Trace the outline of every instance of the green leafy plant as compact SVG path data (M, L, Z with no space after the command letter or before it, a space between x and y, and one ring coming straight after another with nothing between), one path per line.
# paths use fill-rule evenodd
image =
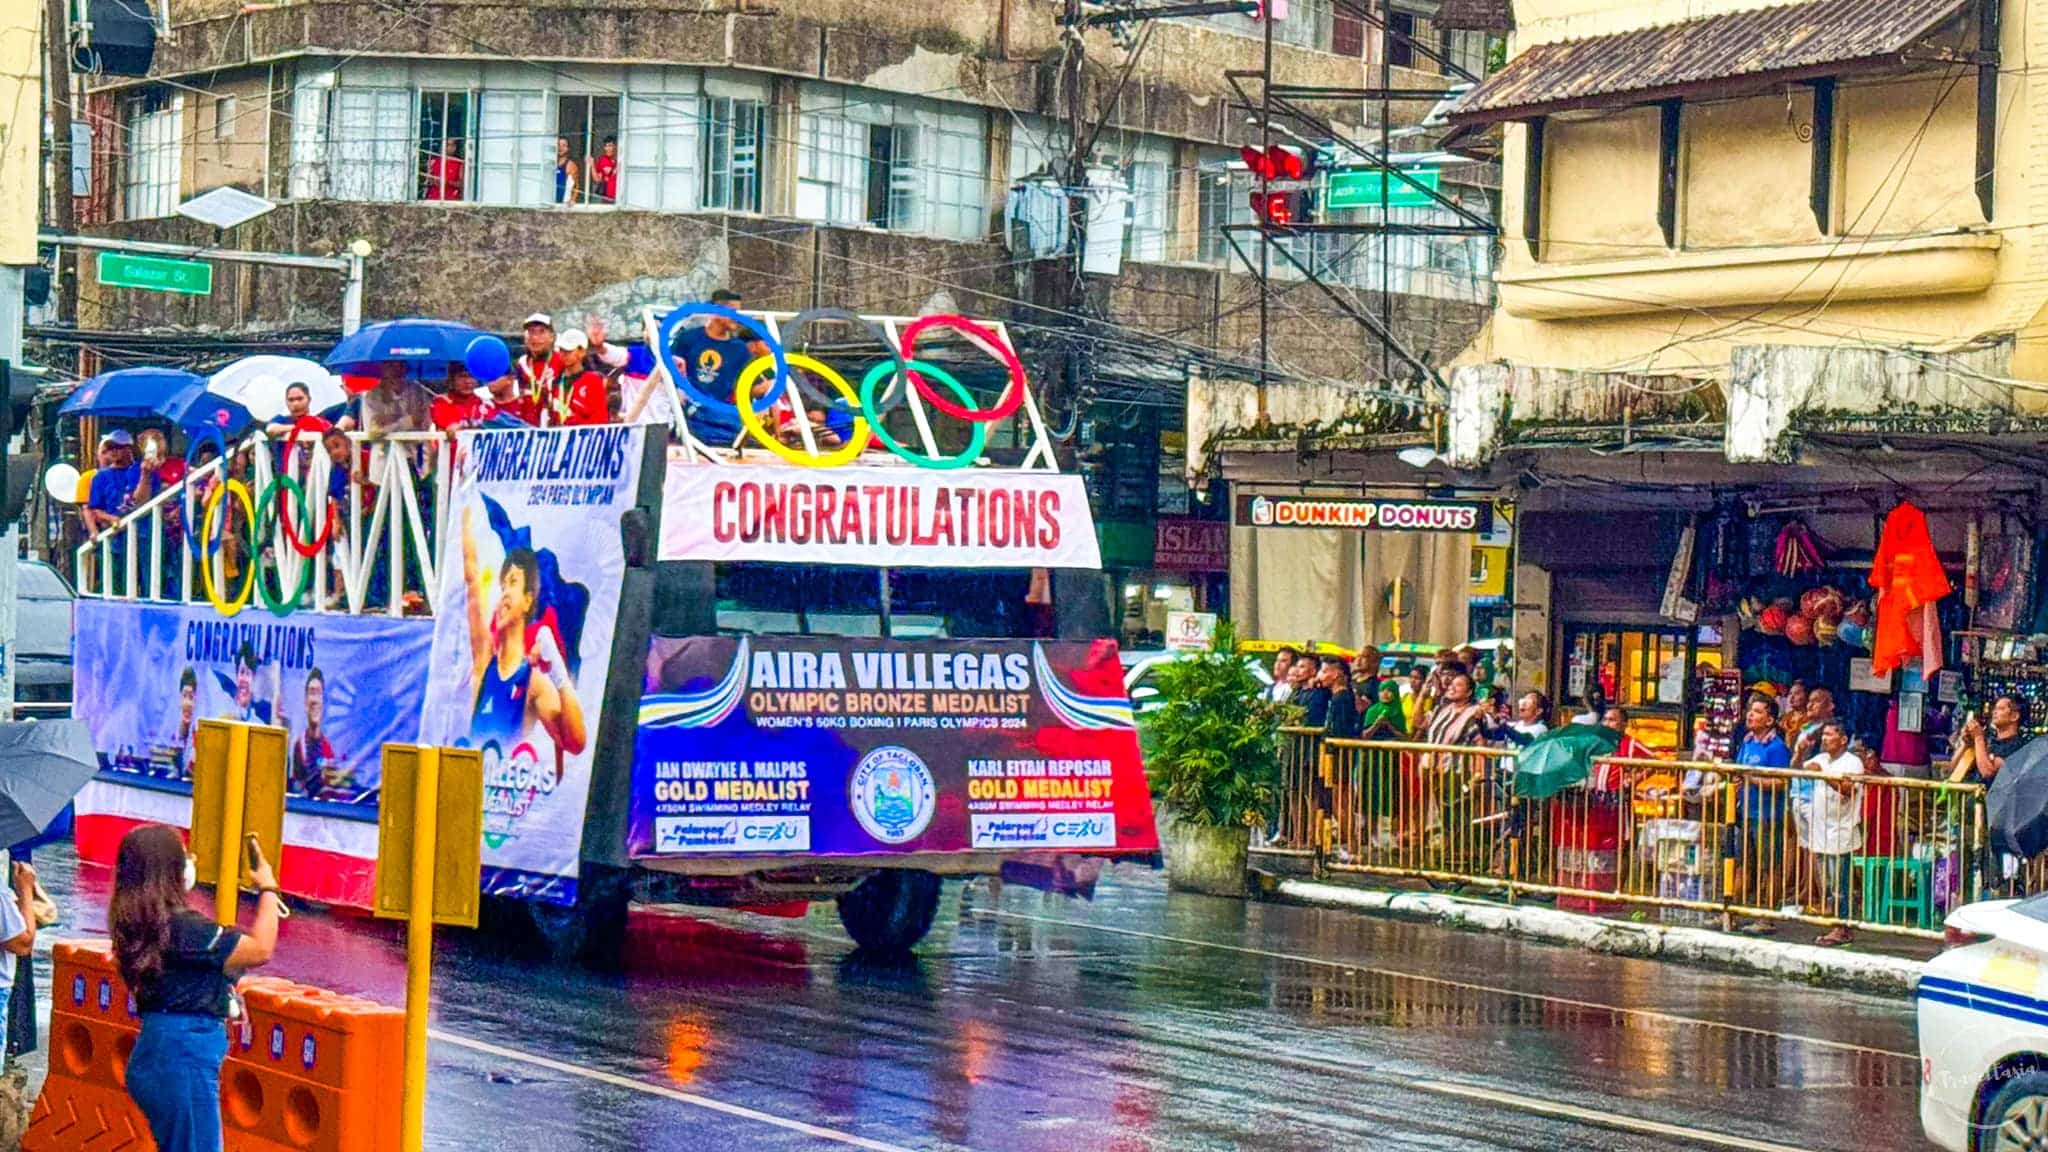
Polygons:
M1288 710L1263 698L1264 687L1239 652L1233 627L1220 623L1210 648L1196 656L1163 664L1155 675L1162 707L1148 717L1146 746L1148 773L1155 797L1172 810L1176 820L1190 825L1220 827L1264 826L1277 806L1278 732Z

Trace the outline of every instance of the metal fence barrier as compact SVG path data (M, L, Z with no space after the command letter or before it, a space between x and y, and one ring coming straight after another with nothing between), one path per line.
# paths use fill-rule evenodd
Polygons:
M1589 779L1551 798L1533 801L1514 794L1514 753L1500 749L1324 738L1316 729L1286 729L1281 736L1281 804L1267 849L1312 854L1327 873L1369 874L1496 890L1511 900L1530 893L1552 896L1561 909L1592 913L1652 912L1659 921L1728 929L1741 921L1793 921L1938 938L1945 911L1976 899L2048 889L2048 862L2023 863L1987 850L1985 788L1871 775L1846 777L1688 761L1596 759Z

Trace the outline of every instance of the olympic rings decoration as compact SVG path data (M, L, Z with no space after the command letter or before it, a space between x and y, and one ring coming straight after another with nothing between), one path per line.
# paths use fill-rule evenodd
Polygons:
M978 423L994 423L1014 414L1023 403L1027 386L1025 369L1014 351L992 331L960 315L931 315L918 318L906 327L901 335L902 355L914 358L917 337L926 330L937 327L952 329L1004 364L1010 375L1009 385L994 407L987 410L973 409L971 397L963 397L963 403L957 405L939 395L916 374L911 374L910 381L923 398L939 410L953 417Z
M798 345L800 336L811 323L823 320L840 321L863 329L872 340L888 351L897 368L896 379L901 380L909 375L906 356L888 337L887 332L877 323L849 310L829 307L818 307L798 313L780 330L781 338L786 348ZM909 387L906 380L901 388L884 394L870 411L874 418L880 418L908 399ZM807 399L822 406L828 406L835 402L833 398L812 387L801 374L793 377L799 392Z
M284 491L275 479L260 503L266 503L271 499L270 492L275 488L280 505L276 518L282 527L282 533L288 545L303 558L312 559L332 541L338 526L337 504L331 499L326 504L326 521L321 535L310 544L304 542L299 532L294 529L293 519L282 506ZM286 440L282 459L288 467L294 456L301 430L296 423ZM280 476L280 480L289 482L291 491L296 492L303 520L310 507L308 498L302 486L287 476Z
M200 565L204 590L210 603L223 617L234 617L247 606L256 584L256 566L252 555L242 590L232 602L223 600L213 578L211 564L204 563ZM247 485L236 479L230 478L216 486L208 501L199 529L202 534L211 534L215 512L220 511L223 498L231 492L241 502L246 518L253 530L255 523L254 501ZM226 536L226 518L223 514L221 536Z
M284 499L286 492L296 493L302 519L310 520L310 506L302 487L289 475L279 475L272 479L257 502L258 511L254 525L254 539L260 541L268 534L273 519L281 523L289 538L291 520ZM298 578L292 591L276 599L271 598L258 564L252 571L257 600L276 617L283 618L293 614L310 581L312 564L303 562L298 567Z
M196 459L199 450L209 442L215 445L224 476L229 449L225 435L218 426L207 423L191 434L185 459L188 477L197 466ZM197 544L197 533L189 531L185 535L185 546L192 554L194 560L203 564L206 558L201 552ZM214 551L218 551L220 541L216 540L212 546Z
M689 400L711 414L736 419L738 408L732 400L711 396L700 390L690 371L678 371L670 350L676 332L684 320L697 316L711 316L725 319L750 331L768 347L776 372L774 384L753 407L757 414L765 412L776 403L783 384L788 378L788 366L782 344L764 332L754 329L747 317L733 309L713 303L692 303L678 307L663 317L658 326L657 347L651 350Z
M852 435L838 448L831 452L815 456L804 450L786 445L764 427L759 416L751 407L740 404L740 398L748 395L755 382L773 363L767 358L758 358L747 365L736 382L734 404L747 431L766 448L783 459L802 466L823 468L836 467L857 459L867 448L875 425L864 415L855 418ZM849 405L862 405L862 398L845 379L827 365L807 355L792 353L785 358L789 366L818 374L836 387ZM801 374L794 374L792 378L801 380Z
M933 314L910 321L895 342L878 323L841 308L814 308L796 314L780 331L779 340L738 310L707 302L675 307L658 321L650 352L664 365L691 408L713 417L738 420L752 438L784 460L804 466L827 468L851 463L875 440L907 463L933 470L960 469L978 463L987 442L987 428L1018 413L1028 399L1028 375L1018 355L995 330L957 314ZM743 327L769 349L742 367L730 398L706 394L686 366L678 371L669 350L682 323L695 317L717 317ZM793 390L810 403L827 408L858 401L854 437L830 452L813 452L784 445L760 420ZM951 329L1003 365L1009 382L991 408L977 408L974 394L946 370L914 357L917 337L934 328ZM814 357L788 351L810 323L832 319L861 327L888 352L889 359L872 365L856 391L834 370ZM973 426L969 446L957 456L930 456L905 446L887 432L883 417L909 399L912 388L937 410ZM749 397L772 367L773 381L759 396ZM817 374L839 397L806 378ZM892 381L877 400L877 388L886 374ZM927 374L943 384L950 397L926 379ZM793 363L805 371L792 374Z
M912 452L893 438L880 421L872 421L873 435L899 457L920 467L936 470L954 470L969 467L979 460L986 445L988 423L976 420L970 424L971 432L968 446L956 457L935 457ZM971 404L973 399L969 390L949 373L935 365L912 360L907 365L915 373L927 373L937 378L951 389L963 404ZM860 388L860 400L864 410L871 410L873 393L881 375L893 367L885 362L878 362L864 375Z

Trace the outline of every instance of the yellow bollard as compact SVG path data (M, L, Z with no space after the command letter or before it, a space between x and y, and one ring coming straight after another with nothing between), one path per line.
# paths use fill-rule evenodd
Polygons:
M405 1066L401 1152L422 1152L424 1109L427 1075L427 1041L434 912L436 842L440 757L440 749L428 746L418 749L418 770L414 805L407 943L407 977L405 1037Z
M224 797L218 865L215 889L216 923L224 927L235 927L238 919L241 870L244 864L244 851L241 845L243 816L249 759L250 730L246 724L228 725L228 746L223 782Z

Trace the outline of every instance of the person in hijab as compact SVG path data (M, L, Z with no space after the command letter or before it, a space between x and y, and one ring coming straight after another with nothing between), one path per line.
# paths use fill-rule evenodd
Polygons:
M1400 681L1390 678L1378 683L1375 702L1369 705L1363 717L1361 739L1405 739L1408 733L1406 713L1403 705Z

